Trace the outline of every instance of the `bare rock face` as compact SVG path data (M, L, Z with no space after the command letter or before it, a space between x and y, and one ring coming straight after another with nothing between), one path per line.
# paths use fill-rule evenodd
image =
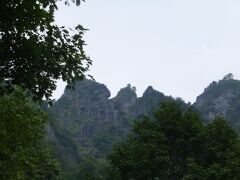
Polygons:
M198 96L194 106L203 116L207 122L209 122L213 120L216 116L221 116L225 117L229 124L237 130L239 130L240 124L240 81L232 79L232 77L226 76L223 79L218 82L214 82L210 84L200 96Z
M110 97L110 93L106 86L102 84L93 81L87 80L82 81L84 82L76 82L75 89L65 90L64 95L54 104L53 109L56 118L62 125L66 129L71 133L75 141L79 144L87 146L88 142L88 139L96 135L97 132L101 130L104 131L105 125L111 123L115 119L117 115L115 114L114 105L108 98Z
M156 111L156 110L163 101L169 100L173 100L173 98L166 96L162 93L158 91L154 90L152 86L149 86L144 92L142 97L137 98L136 102L131 108L131 112L135 114L133 115L136 117L142 117L145 115L150 115L154 112Z
M136 88L131 86L132 85L128 84L127 87L123 88L118 92L117 96L112 99L112 101L115 105L116 109L117 109L126 113L129 111L129 107L131 107L136 102L137 98L136 92Z
M132 122L137 118L149 114L158 107L158 106L163 100L172 99L157 91L150 87L148 87L143 96L138 98L136 94L136 88L131 86L130 84L120 90L115 98L110 99L110 93L105 85L89 80L83 80L85 81L76 82L75 89L66 89L63 95L54 105L51 111L51 113L59 127L61 127L62 131L67 132L68 137L72 138L73 143L76 145L80 156L87 156L99 158L104 157L111 149L112 145L123 139L127 135L130 130ZM54 139L57 141L57 134Z

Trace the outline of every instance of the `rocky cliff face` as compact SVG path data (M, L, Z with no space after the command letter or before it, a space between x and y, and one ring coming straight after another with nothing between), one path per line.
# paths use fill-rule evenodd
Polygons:
M131 87L130 83L129 85L128 83L127 87L123 88L118 92L117 96L110 100L115 104L115 108L126 113L129 112L129 108L133 105L134 105L137 99L137 96L135 91L136 91L135 87Z
M64 94L54 105L52 110L54 117L61 125L64 129L70 133L73 140L78 147L80 154L83 155L100 156L104 149L99 149L95 150L96 146L103 146L104 148L105 142L107 146L111 146L107 144L108 139L104 139L106 142L101 141L97 143L97 139L103 134L107 134L110 129L110 127L114 126L115 122L118 117L118 112L114 110L114 105L110 99L110 93L106 86L90 80L86 80L82 82L76 82L75 89L65 90Z
M167 97L163 94L155 90L151 87L147 88L142 97L137 98L135 87L128 85L119 91L116 97L110 99L110 93L105 85L89 80L83 80L85 81L76 82L75 89L65 90L63 95L54 105L51 111L51 113L55 120L55 124L67 133L77 147L79 156L88 156L98 158L102 158L110 151L113 144L123 139L128 133L132 123L135 119L151 113L155 110L162 101L172 99L171 97ZM53 139L57 140L56 137Z
M224 116L229 123L233 127L237 130L240 130L240 82L239 80L235 80L231 78L223 78L223 79L217 82L212 82L205 90L200 96L198 96L194 106L203 116L206 121L208 122L214 119L215 116Z
M173 98L155 90L150 85L145 91L142 97L137 97L135 87L128 85L120 90L115 98L110 98L110 93L105 85L89 80L85 80L76 83L75 89L66 90L61 98L55 103L49 113L53 120L49 129L49 139L54 144L61 161L65 164L73 161L77 165L82 158L89 157L97 159L104 159L105 155L111 150L112 145L124 139L128 133L134 120L142 117L145 115L150 116L163 101L173 100ZM229 76L217 82L212 82L201 95L197 97L197 101L193 105L195 109L199 111L207 122L211 121L214 117L220 115L225 116L231 125L240 132L240 81L233 79ZM185 107L189 106L180 99L174 99Z
M155 113L156 108L158 108L160 104L164 101L169 100L173 100L173 98L171 97L166 96L162 93L155 90L154 90L152 86L149 86L145 91L143 94L143 96L139 98L137 98L136 102L131 108L131 110L135 117L142 117L145 115L151 115L154 111Z

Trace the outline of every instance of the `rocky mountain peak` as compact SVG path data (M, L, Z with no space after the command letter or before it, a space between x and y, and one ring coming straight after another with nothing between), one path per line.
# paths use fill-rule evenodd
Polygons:
M147 96L152 94L157 91L155 90L154 90L152 86L148 86L146 90L144 91L143 96Z
M73 89L65 89L65 91L63 95L60 99L68 99L75 100L79 98L89 98L91 97L95 99L107 99L111 96L110 92L106 86L95 81L85 79L87 80L80 81L76 81L75 85Z
M54 104L50 111L51 117L55 119L50 125L48 131L49 140L55 142L53 143L59 151L64 162L72 162L75 160L76 165L81 157L89 157L101 160L108 154L114 144L123 140L126 136L131 128L132 121L143 117L147 115L151 117L152 115L162 102L171 100L179 102L181 106L189 106L179 98L173 98L170 96L166 96L162 93L156 90L151 86L147 87L142 97L137 97L136 92L136 88L131 86L130 84L120 90L115 98L109 99L110 93L105 85L89 80L85 80L76 83L75 89L66 89L63 96ZM197 99L194 105L194 110L198 110L207 122L211 121L216 115L223 115L228 121L230 125L240 132L240 80L234 80L232 74L227 74L222 80L212 82Z
M223 77L223 80L227 80L234 79L234 75L231 73L229 73Z
M200 112L207 121L209 121L213 120L215 116L224 116L232 126L237 127L240 121L240 110L239 112L240 106L240 81L238 80L233 79L233 75L231 73L224 76L224 78L217 82L215 81L211 83L197 99L194 105L196 109Z
M126 104L124 105L128 104L131 104L135 102L137 98L136 92L136 88L135 87L130 85L129 83L127 86L121 89L120 90L115 98L113 98L113 101L116 102L117 100L118 104L123 104L121 105Z

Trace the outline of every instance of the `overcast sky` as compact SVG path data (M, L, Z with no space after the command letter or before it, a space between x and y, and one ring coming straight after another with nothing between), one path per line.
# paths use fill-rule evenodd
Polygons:
M72 5L69 7L61 5L56 15L56 22L60 25L65 25L71 27L80 24L89 29L84 38L87 44L86 51L93 61L93 65L89 73L99 82L105 84L111 92L112 96L115 96L119 89L125 86L129 83L136 87L138 96L141 96L145 89L150 85L167 95L183 98L187 102L194 102L197 97L211 81L220 79L226 74L230 72L234 74L236 79L240 79L240 0L126 0L87 0L79 8ZM58 98L64 90L64 85L60 82L57 90L54 94L54 98Z

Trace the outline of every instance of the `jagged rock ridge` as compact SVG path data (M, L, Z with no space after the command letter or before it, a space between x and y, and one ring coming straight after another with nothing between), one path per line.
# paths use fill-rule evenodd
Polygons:
M194 107L198 110L207 122L209 122L213 120L215 116L223 116L228 121L230 125L238 131L240 130L240 82L239 80L235 80L231 74L228 74L221 80L217 82L215 81L210 84L204 91L201 95L198 96L196 102L194 103Z
M66 89L61 98L56 102L51 110L51 115L55 120L55 124L59 125L55 131L57 131L61 127L62 131L64 130L76 145L79 156L88 156L96 158L104 158L107 153L111 150L112 145L123 139L128 133L131 127L132 122L137 118L151 114L159 105L163 101L173 99L153 89L151 86L147 88L142 97L137 97L135 87L128 85L119 91L116 97L110 99L110 93L105 85L89 80L83 80L85 81L76 82L75 89Z
M52 140L57 144L58 154L62 159L62 161L67 163L76 160L75 165L84 157L90 157L98 159L104 159L111 149L112 145L124 139L128 133L134 120L142 117L145 115L151 115L162 102L168 100L175 100L170 96L166 96L162 93L155 90L150 85L144 92L142 97L137 97L136 92L136 88L129 85L119 91L116 97L110 99L110 93L105 85L89 80L85 80L76 83L75 89L66 89L63 95L54 105L50 112L54 120L49 130ZM232 76L228 75L218 82L212 82L198 98L192 107L200 112L205 121L209 122L217 115L225 116L231 126L240 131L240 81L234 80ZM186 107L189 106L179 99L174 99Z

